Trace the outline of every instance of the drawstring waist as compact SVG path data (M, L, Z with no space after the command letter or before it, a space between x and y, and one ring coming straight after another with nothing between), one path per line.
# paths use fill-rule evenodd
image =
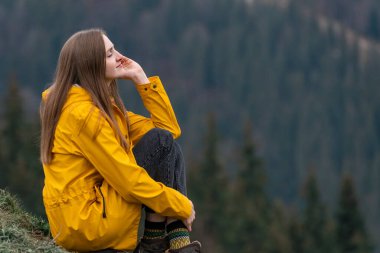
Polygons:
M49 188L45 186L43 190L43 198L45 206L45 207L49 208L53 208L58 207L62 205L64 205L73 200L78 199L96 199L96 191L94 190L94 186L88 186L84 187L72 188L66 190L62 193L58 193L55 189Z
M101 201L103 206L102 209L102 217L107 219L106 210L106 199L103 193L101 188L102 184L98 184L91 186L76 188L71 188L65 191L65 193L58 194L55 196L50 193L54 191L52 191L45 186L44 189L44 193L43 197L45 208L56 208L62 205L65 205L72 201L80 201L84 200L95 201L101 197Z

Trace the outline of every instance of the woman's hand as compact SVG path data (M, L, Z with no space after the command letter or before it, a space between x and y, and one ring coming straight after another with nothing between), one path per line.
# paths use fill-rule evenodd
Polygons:
M183 220L184 225L185 225L190 232L192 231L192 224L195 219L195 213L196 215L195 211L194 206L192 202L193 201L190 201L192 209L191 214L187 219Z
M146 84L150 82L141 66L136 62L131 59L121 55L120 62L122 64L123 68L123 74L120 78L125 79L131 80L136 84Z

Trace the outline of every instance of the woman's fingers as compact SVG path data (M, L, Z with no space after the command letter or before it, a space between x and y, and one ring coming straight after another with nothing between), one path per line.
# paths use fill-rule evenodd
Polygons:
M189 225L187 221L183 221L184 225L186 226L187 230L191 231L191 225Z
M190 201L192 209L191 212L190 216L185 220L183 221L188 230L191 232L192 228L192 224L195 219L195 211L194 206L192 202L193 201Z
M132 60L124 56L123 56L120 61L121 61L122 65L125 67L129 65L132 61Z
M190 233L192 230L192 221L191 223L188 219L184 221L184 225L186 226Z

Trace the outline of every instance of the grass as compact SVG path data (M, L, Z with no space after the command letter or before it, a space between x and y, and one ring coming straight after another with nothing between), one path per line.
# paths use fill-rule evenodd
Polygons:
M46 220L33 216L22 209L19 200L6 191L1 189L0 190L0 252L8 253L32 252L61 253L65 253L69 252L55 245L49 234L49 226Z

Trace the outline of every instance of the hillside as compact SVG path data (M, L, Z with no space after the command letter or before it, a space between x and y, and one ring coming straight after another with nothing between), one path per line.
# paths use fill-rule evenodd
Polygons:
M49 232L49 228L47 222L39 218L34 217L22 209L18 200L13 196L4 190L0 189L0 229L1 233L0 238L0 252L9 253L29 252L58 253L65 253L66 251L54 245L52 239L48 236Z

